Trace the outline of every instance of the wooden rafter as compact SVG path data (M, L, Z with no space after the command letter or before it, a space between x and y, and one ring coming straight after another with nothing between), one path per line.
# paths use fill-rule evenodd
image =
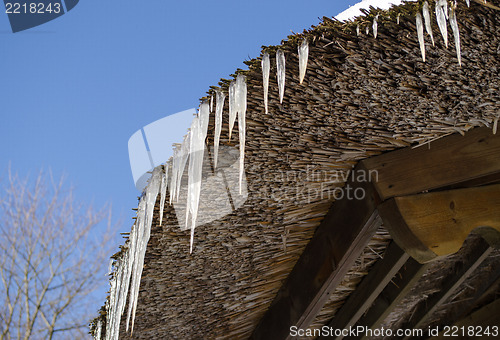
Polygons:
M381 292L406 262L410 256L402 250L395 242L392 242L387 249L382 260L378 261L370 271L368 275L363 279L355 291L350 295L348 299L337 313L334 319L330 322L328 326L334 329L346 329L354 325L372 304ZM341 339L344 337L340 336L335 339Z
M361 317L356 326L364 326L373 329L378 328L386 318L399 304L423 275L429 267L429 264L421 264L412 258L409 258L401 270L395 275L391 281L376 299L368 311ZM362 339L369 339L366 337L359 337Z

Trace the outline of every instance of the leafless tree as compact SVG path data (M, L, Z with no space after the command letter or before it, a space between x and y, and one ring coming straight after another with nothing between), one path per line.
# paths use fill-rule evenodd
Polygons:
M88 337L88 323L92 315L96 313L96 305L91 303L96 298L95 291L105 283L104 272L109 254L110 236L110 208L106 207L98 210L76 203L71 189L67 189L62 180L55 182L51 176L45 176L41 172L35 181L20 179L17 175L9 174L8 179L3 181L2 191L0 200L0 339L80 339Z

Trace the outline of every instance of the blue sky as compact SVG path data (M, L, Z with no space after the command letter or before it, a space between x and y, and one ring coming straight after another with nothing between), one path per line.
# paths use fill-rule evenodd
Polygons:
M40 168L50 169L57 175L64 174L76 190L76 197L83 202L97 204L112 203L115 217L122 217L124 222L120 231L129 231L138 192L134 187L128 159L127 142L130 136L140 128L167 115L198 106L199 100L211 85L216 85L221 77L226 78L238 68L246 68L243 61L260 55L261 45L278 44L292 32L299 32L319 22L318 17L335 15L356 1L209 1L168 2L163 0L133 1L108 1L82 0L71 12L48 23L24 32L12 34L6 15L0 13L0 146L0 180L5 177L8 167L22 175L37 174Z

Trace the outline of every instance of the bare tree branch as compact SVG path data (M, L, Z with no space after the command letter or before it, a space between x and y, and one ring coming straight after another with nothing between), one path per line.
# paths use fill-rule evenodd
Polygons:
M87 333L82 331L93 314L96 307L88 304L89 300L101 280L111 249L111 238L110 207L97 210L75 202L71 189L65 187L63 179L55 181L51 175L46 176L42 173L33 181L22 179L9 172L8 180L1 189L0 202L0 340L16 338L21 339L83 339Z

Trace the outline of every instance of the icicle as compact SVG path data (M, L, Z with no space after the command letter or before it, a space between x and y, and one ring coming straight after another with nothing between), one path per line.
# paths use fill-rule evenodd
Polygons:
M366 26L365 31L366 35L369 35L369 26Z
M229 91L229 141L231 138L232 130L236 119L235 100L235 82L234 80L230 82Z
M304 79L307 67L309 48L307 40L308 39L303 39L302 44L298 47L299 61L299 75L300 83L301 85Z
M143 205L145 209L144 222L139 226L142 227L142 232L139 232L137 241L136 254L134 261L138 261L134 264L133 277L133 282L134 284L132 288L129 303L132 307L131 316L131 333L133 333L135 316L136 312L139 289L143 268L145 255L148 241L149 241L155 203L158 195L161 182L161 167L156 167L153 171L150 181L146 189L145 196L141 201L144 201Z
M454 35L454 39L455 43L457 56L459 65L462 66L461 57L460 34L456 16L456 7L453 5L451 9L450 16L450 25L452 29Z
M373 34L376 40L377 37L378 31L378 21L379 15L377 14L378 15L374 18L372 26L373 32Z
M116 284L117 280L116 275L110 280L110 286L109 301L107 307L107 313L108 315L106 329L106 339L114 339L115 337L114 335L116 327L114 326L116 322L117 314L115 310L116 308L115 302L117 293L116 288Z
M425 1L423 7L423 16L427 33L430 35L431 39L432 45L435 46L435 42L433 36L431 24L431 20L429 6L427 1Z
M448 47L448 43L447 22L447 15L448 10L447 1L445 0L438 0L435 8L436 16L437 23L444 40L446 48Z
M176 190L176 201L178 201L180 193L182 178L182 177L184 173L187 162L189 156L190 140L191 133L189 131L185 136L180 148L179 161L179 167L177 175L178 176L176 181L177 185Z
M424 32L422 16L419 11L416 16L416 25L418 38L421 52L423 61L425 62L426 58L425 57L425 52L424 33Z
M397 23L399 26L400 22L400 15L402 14L398 13L397 18Z
M186 227L188 227L189 215L191 215L191 228L190 249L190 253L192 253L194 237L194 231L196 223L201 187L202 171L205 144L204 143L204 134L202 130L202 123L200 117L195 117L191 125L190 154L188 172L188 191L186 211ZM200 113L204 111L200 108Z
M269 87L270 65L270 58L268 53L267 52L263 54L261 65L262 65L263 83L264 95L264 99L265 113L268 114L268 91Z
M246 126L247 95L246 77L242 75L238 75L236 82L236 95L238 114L238 122L239 140L240 148L239 171L239 192L241 196L242 190L242 181L244 170L244 158L245 148Z
M214 168L217 168L218 157L218 153L220 137L222 125L222 113L224 105L225 95L224 93L220 91L216 91L216 104L215 123L214 146Z
M170 192L169 203L175 202L178 182L177 184L179 168L180 161L179 156L181 146L177 145L174 150L172 160L172 174L170 186Z
M163 214L165 201L167 188L168 182L168 163L165 163L164 167L165 171L165 175L161 177L161 186L160 191L161 195L160 202L160 227L162 224Z
M358 24L356 28L356 33L358 37L360 34L360 25Z
M130 330L129 329L130 321L132 318L132 326L134 322L132 315L133 313L136 290L138 290L138 277L140 254L140 246L142 238L143 238L145 221L145 214L146 202L143 196L140 200L137 213L137 217L135 225L135 243L134 247L130 247L131 254L130 252L131 257L130 260L133 265L131 271L131 283L129 294L128 310L127 314L126 331Z
M211 95L210 98L210 112L213 112L213 95Z
M466 3L469 8L470 6L470 0L466 0Z
M207 131L209 122L209 113L210 115L209 106L208 104L205 100L200 106L198 115L199 115L201 131L203 132L203 142L204 142L207 135Z
M277 70L277 76L279 91L280 100L280 104L282 104L284 95L285 83L285 57L284 52L280 49L279 48L276 54Z

